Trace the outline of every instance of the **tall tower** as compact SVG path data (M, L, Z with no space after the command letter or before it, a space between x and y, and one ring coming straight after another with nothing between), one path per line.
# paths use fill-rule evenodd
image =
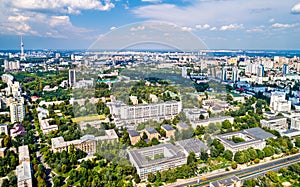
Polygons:
M69 70L69 86L72 87L76 85L76 71L74 70Z
M21 39L20 44L21 50L20 61L22 61L26 60L24 53L24 44L22 39L22 35L21 34Z

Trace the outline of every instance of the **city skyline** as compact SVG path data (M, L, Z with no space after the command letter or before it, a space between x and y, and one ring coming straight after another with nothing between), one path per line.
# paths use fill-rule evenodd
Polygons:
M300 29L299 19L300 9L300 2L295 0L279 1L275 1L267 0L262 2L257 0L249 1L244 1L228 0L224 1L212 0L198 0L194 1L188 0L178 0L174 1L166 0L140 0L136 1L114 0L108 0L104 1L94 0L75 1L68 0L58 3L54 0L44 1L31 0L26 2L18 0L12 2L5 0L0 5L1 12L0 17L1 32L0 33L0 49L19 49L21 34L23 38L25 49L86 49L96 40L100 37L125 25L139 22L150 21L161 21L175 24L182 28L182 30L191 32L200 38L211 49L299 49L297 42L300 38L298 33Z

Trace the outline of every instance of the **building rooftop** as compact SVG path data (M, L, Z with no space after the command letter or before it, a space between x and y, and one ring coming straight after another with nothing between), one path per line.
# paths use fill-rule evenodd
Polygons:
M145 129L149 134L154 134L158 133L155 128L151 127L149 127Z
M177 124L177 128L178 127L182 129L187 129L190 127L186 124L188 123L182 122L181 122Z
M190 138L192 139L187 139L179 141L176 142L177 145L189 153L193 152L196 153L203 151L209 150L208 149L208 147L201 141L197 138Z
M231 186L235 186L233 185L237 182L241 180L236 176L232 176L232 177L227 178L212 182L210 183L215 187L222 187L226 186L224 187Z
M30 159L29 150L28 145L23 145L25 146L20 146L18 147L19 157L19 162L25 161L29 161Z
M24 181L33 179L32 178L32 174L31 169L30 162L22 162L21 164L17 166L16 171L17 171L17 175L18 183Z
M133 130L128 130L128 132L129 136L134 137L140 136L140 135L137 131Z
M128 150L128 154L133 158L136 165L140 168L142 168L150 166L167 162L172 160L175 159L185 158L185 154L179 150L180 149L172 144L168 143L169 144L162 144L150 147L132 150ZM163 156L155 160L155 155L158 155L156 154L161 155Z
M245 129L244 131L251 134L252 135L258 138L262 139L275 138L276 136L270 133L265 131L262 129L258 127L254 127L256 128Z
M162 126L166 131L170 131L175 130L171 125L167 124L163 125Z

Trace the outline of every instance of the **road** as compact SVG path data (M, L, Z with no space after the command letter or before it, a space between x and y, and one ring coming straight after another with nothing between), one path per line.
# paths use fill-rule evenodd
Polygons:
M219 178L223 178L227 176L237 175L239 177L244 180L247 179L259 176L264 174L268 171L274 171L278 170L283 167L286 167L295 163L300 162L300 153L294 155L274 160L268 162L248 167L244 169L240 170L227 171L215 173L208 174L193 178L178 182L166 185L166 187L182 187L191 185L195 185L199 183L199 180L201 183L201 178L205 177L207 182L208 181L213 181ZM204 185L198 185L201 186L207 186L207 184L202 184Z

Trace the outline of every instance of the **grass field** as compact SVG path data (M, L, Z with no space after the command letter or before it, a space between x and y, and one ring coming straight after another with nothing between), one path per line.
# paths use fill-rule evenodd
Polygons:
M105 115L95 115L91 116L86 116L74 118L72 118L72 121L76 123L83 122L91 121L100 120L104 120L106 118Z

